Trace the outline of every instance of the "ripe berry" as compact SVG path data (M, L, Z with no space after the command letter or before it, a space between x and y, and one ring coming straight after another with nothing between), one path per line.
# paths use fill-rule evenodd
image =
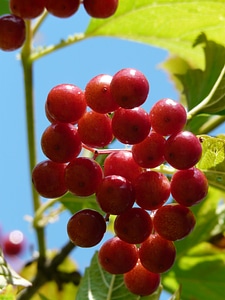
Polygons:
M87 104L90 108L96 112L106 114L104 113L109 113L114 111L118 108L119 108L118 104L115 102L111 94L110 88L110 84L112 79L112 76L104 74L100 74L91 79L87 84L85 88L85 97Z
M152 231L152 220L149 214L144 209L136 207L134 207L127 210L123 213L117 216L114 223L114 229L117 236L122 240L128 243L134 244L138 244L141 243L148 238Z
M109 214L117 215L122 213L133 206L135 199L135 195L134 190L130 182L125 178L121 176L115 175L105 176L99 185L97 189L96 195L96 199L99 205L103 211Z
M101 147L99 148L106 146L112 141L113 137L112 130L111 119L108 115L104 114L101 114L93 111L89 111L84 114L84 116L79 120L78 125L78 132L81 139L83 143L91 147Z
M46 102L46 111L55 122L63 122L75 124L84 114L86 110L86 102L84 96L84 92L78 87L72 84L61 84L52 88L48 94Z
M0 16L0 48L4 51L13 51L21 47L23 44L25 40L26 36L26 30L25 23L23 19L17 16L11 14L8 14Z
M142 264L145 268L151 272L156 273L162 273L168 271L173 265L175 260L176 254L176 250L175 246L173 242L165 239L160 236L157 234L152 234L140 245L139 252L139 257Z
M42 135L41 140L41 145L43 153L50 159L56 162L65 163L70 161L79 155L82 147L81 141L76 128L72 124L68 123L53 123L45 129Z
M191 233L194 228L196 221L195 217L192 211L187 207L177 204L169 204L161 207L156 211L153 220L153 225L155 230L159 235L168 240L174 241L182 239Z
M137 107L132 109L128 109L120 108L115 111L112 120L112 130L115 137L121 142L125 144L135 144L139 143L145 139L148 135L150 130L150 121L149 116L144 109L140 107Z
M32 172L32 181L37 192L42 196L46 198L55 198L59 197L63 195L67 192L67 188L65 184L65 172L66 164L58 163L54 162L50 160L46 160L37 164L34 168Z
M94 210L88 209L83 209L74 214L69 220L67 224L67 232L70 239L76 246L83 247L91 247L97 245L102 239L106 230L106 223L104 217L98 212Z
M112 95L117 104L121 107L127 109L131 109L139 106L143 104L147 98L149 91L149 84L147 79L142 72L135 69L130 68L126 68L119 71L113 76L110 87Z
M158 208L164 204L168 199L170 195L170 182L167 177L163 174L158 172L152 171L147 171L143 172L137 177L136 182L134 186L136 195L136 203L141 207L144 209L149 210L154 210Z
M107 6L105 0L83 0L83 4L86 11L91 17L96 18L107 18L111 16L116 12L118 5L119 0L107 0Z
M159 286L160 282L160 275L149 271L145 268L144 268L140 262L139 260L138 262L134 268L130 271L124 274L124 281L125 285L130 292L134 294L136 294L140 296L147 296L152 294L156 291Z
M202 153L202 149L201 144L198 138L192 133L188 131L182 131L178 133L170 136L166 141L165 146L165 158L168 163L173 167L181 170L190 168L196 165L199 160L200 160Z
M107 156L104 162L104 174L105 176L112 175L119 175L124 177L132 183L132 184L135 183L137 177L142 171L142 169L134 160L131 152L126 150L119 150L121 151L112 152Z
M113 237L105 242L101 247L98 254L98 258L99 262L103 269L112 274L123 274L129 271L135 266L138 259L138 248L133 244L129 244L123 241L117 237Z
M9 4L11 12L16 15L24 19L33 19L39 16L43 13L45 6L45 0L10 0Z
M179 103L171 99L165 98L164 98L155 103L151 109L149 114L152 127L156 132L164 136L174 134L182 130L186 123L187 117L186 111L184 107Z
M101 182L103 178L103 172L101 166L94 160L90 158L84 157L78 157L73 160L68 164L66 168L65 179L66 185L69 191L74 194L78 196L88 196L93 194Z
M20 255L22 254L25 249L25 245L26 243L24 235L20 230L12 230L8 235L3 238L2 245L4 254L9 256Z
M58 1L52 0L45 0L45 6L48 12L53 15L60 18L67 18L71 16L76 13L78 9L80 4L80 0L56 0Z
M151 131L147 137L141 142L132 146L132 152L134 160L142 167L145 168L154 168L158 166L164 162L165 161L164 154L165 140L163 136L153 131Z
M188 207L196 204L203 200L206 196L208 191L208 182L206 177L203 172L196 168L190 168L192 169L183 170L179 170L172 176L171 183L171 193L176 202L180 204Z

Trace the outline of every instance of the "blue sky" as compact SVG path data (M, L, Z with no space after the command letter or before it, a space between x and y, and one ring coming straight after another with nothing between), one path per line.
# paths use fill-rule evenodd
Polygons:
M34 84L36 120L36 132L39 161L45 159L40 148L40 139L43 131L49 124L44 113L44 104L48 93L53 86L62 83L74 83L83 89L89 80L96 75L103 73L112 75L121 69L127 67L137 68L145 74L149 81L150 85L149 97L144 107L148 112L153 103L162 98L167 97L177 100L178 95L167 75L158 65L168 57L168 53L161 49L142 44L117 39L98 37L100 38L89 39L54 53L35 62L34 67ZM1 99L0 137L2 142L0 159L1 171L1 180L0 199L1 203L0 218L0 224L4 233L17 229L21 230L25 233L29 245L35 245L34 232L23 216L32 214L30 183L31 180L28 167L28 153L26 139L23 83L20 62L17 57L18 51L14 52L0 52L0 77ZM49 45L76 32L82 32L90 20L81 8L78 14L68 19L63 20L50 16L41 28L37 42ZM49 248L59 248L67 241L66 224L70 215L65 211L56 223L47 226L47 244ZM76 249L73 254L76 259L81 270L87 266L95 249Z

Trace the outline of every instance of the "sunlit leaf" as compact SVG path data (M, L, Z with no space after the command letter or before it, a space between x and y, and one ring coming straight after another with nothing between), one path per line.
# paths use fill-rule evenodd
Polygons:
M133 294L128 291L124 285L123 279L123 275L112 275L102 269L98 261L97 252L96 252L92 259L90 266L86 269L85 273L78 290L76 300L107 300L105 299L112 300L118 300L122 299L137 300L143 299L144 300L158 300L159 298L160 292L157 292L150 296L142 297ZM160 289L161 292L161 286Z
M225 19L224 0L218 0L199 1L193 0L188 1L178 0L124 0L120 1L119 8L116 14L110 18L106 19L92 19L86 31L86 35L91 37L96 36L105 36L116 37L145 43L164 48L170 51L171 53L176 54L186 59L196 66L203 66L203 58L200 49L196 48L193 49L192 44L198 34L204 31L208 38L224 45L225 27Z
M2 251L0 249L0 293L4 291L5 287L6 289L8 285L11 285L19 287L27 287L31 285L31 283L22 277L18 274L9 266L4 258Z
M209 184L222 190L225 190L225 139L219 137L203 136L201 137L202 141L202 148L203 150L202 157L197 165L197 167L204 171L205 174L208 180Z

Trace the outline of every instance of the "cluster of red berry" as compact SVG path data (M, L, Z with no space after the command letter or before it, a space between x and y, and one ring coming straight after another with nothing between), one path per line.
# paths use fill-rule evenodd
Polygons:
M107 6L105 0L57 0L59 1L51 0L9 0L9 7L12 14L7 14L0 17L0 49L7 51L14 51L22 46L26 38L26 28L24 20L37 18L43 13L45 9L52 15L61 18L66 18L70 17L75 14L78 10L82 3L87 14L94 18L107 18L111 16L116 12L118 5L118 0L107 0Z
M106 226L111 214L115 216L114 226L115 236L103 243L99 251L99 262L106 271L113 274L124 274L125 285L133 294L148 295L156 290L160 282L160 274L170 269L174 263L176 252L174 241L184 238L193 230L196 221L190 207L202 201L207 194L208 184L205 175L195 166L201 157L202 149L199 139L192 133L184 130L187 118L186 110L179 102L165 98L155 103L149 113L140 106L147 100L150 87L148 81L142 72L135 69L125 68L112 75L100 74L90 80L83 91L73 84L62 84L54 87L48 94L45 107L46 115L51 123L43 133L41 140L42 150L48 159L36 165L32 174L33 183L39 194L48 198L60 197L68 191L77 196L84 197L95 194L99 212L88 208L77 212L68 221L67 230L70 240L76 245L82 247L92 247L101 241L106 231ZM106 149L115 139L125 145L125 149ZM107 154L103 168L95 159L102 154ZM82 156L80 151L84 148L94 153L92 158Z

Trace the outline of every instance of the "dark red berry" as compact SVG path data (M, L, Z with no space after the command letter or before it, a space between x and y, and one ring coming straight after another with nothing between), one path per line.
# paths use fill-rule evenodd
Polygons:
M25 23L23 19L17 16L11 14L8 14L0 16L0 48L4 51L13 51L21 47L23 44L25 40L26 36L26 30Z
M165 146L165 158L168 163L173 167L181 170L190 168L196 165L199 160L200 160L202 153L202 147L200 142L198 138L192 133L188 131L182 131L178 133L170 136L166 141Z
M80 0L45 0L45 6L48 12L53 15L60 18L67 18L75 14L78 10L80 4Z
M78 125L78 132L81 139L83 143L91 147L98 147L100 148L106 146L111 142L113 138L112 129L112 123L111 119L108 115L104 114L101 114L93 111L89 111L84 114L84 116L79 120Z
M147 79L142 72L138 70L130 68L126 68L119 71L113 76L110 87L112 95L115 101L119 106L127 109L131 109L139 106L143 104L147 98L149 91L149 84Z
M11 12L16 15L24 19L33 19L39 16L43 13L45 6L45 0L10 0L9 4Z
M123 274L129 271L135 266L138 259L138 248L133 244L129 244L123 241L117 237L112 237L114 238L109 239L101 246L98 254L98 258L99 262L103 269L112 274Z
M143 266L151 272L156 273L162 273L168 271L173 265L175 260L176 254L176 249L174 243L171 241L167 240L163 238L157 234L151 234L148 239L143 242L140 246L139 251L139 257L141 262Z
M46 160L37 164L34 168L32 172L32 181L34 185L35 188L40 195L46 198L55 198L59 197L63 195L67 192L67 188L65 184L65 172L66 164L61 163L57 163L50 160Z
M106 230L106 223L104 217L98 212L94 210L88 209L83 209L74 214L69 220L67 226L67 232L70 239L76 246L83 247L92 247L98 244L102 239Z
M160 284L160 275L149 271L145 268L144 268L140 262L139 260L138 262L134 268L130 271L124 274L124 282L126 287L131 293L136 294L139 296L147 296L152 294L156 291Z
M91 17L96 18L107 18L111 16L116 12L119 2L119 0L107 0L107 6L105 0L83 0L83 2L82 2L86 11Z
M182 239L191 233L195 226L196 220L194 215L192 211L187 207L177 204L169 204L163 206L156 210L155 214L153 218L153 225L155 230L159 235L168 240L174 241Z
M90 158L84 157L78 157L73 160L68 164L66 168L65 179L66 185L69 191L74 194L78 196L87 196L91 195L96 192L97 189L103 178L103 172L101 166L94 160Z
M84 96L84 92L78 87L72 84L61 84L52 88L48 94L46 102L46 110L48 114L55 122L63 122L75 124L83 116L86 111L86 102Z
M145 168L154 168L158 166L164 162L165 161L164 154L165 140L163 136L153 131L151 131L147 137L141 142L132 146L132 152L134 160L142 167Z
M135 195L134 190L131 183L125 178L121 176L115 175L109 175L104 178L99 185L96 192L96 199L99 205L103 211L109 214L117 215L122 213L133 206L135 199Z
M82 146L81 141L76 128L72 124L68 123L53 123L45 129L42 135L41 140L41 145L43 153L50 159L53 161L63 163L69 162L78 156L81 150Z
M25 249L26 242L25 239L24 234L19 230L13 230L3 238L2 245L4 254L10 256L21 255Z
M104 113L109 113L114 111L118 108L119 108L118 104L115 102L111 94L110 88L110 84L112 79L112 76L105 74L100 74L91 79L87 84L85 88L85 97L87 104L90 108L96 112L106 114Z
M206 196L208 191L208 182L206 177L202 171L196 168L190 168L192 169L183 170L179 170L173 174L171 181L171 193L176 202L177 202L182 205L187 206L191 206L196 204L203 200Z
M187 116L185 108L179 103L173 100L168 98L165 98L160 100L154 104L150 111L150 119L152 128L158 133L164 136L174 134L182 130L186 124Z
M122 240L128 243L134 244L138 244L141 243L148 238L152 231L152 220L148 212L141 208L135 207L134 207L127 210L123 213L117 216L114 223L114 229L117 236Z
M140 107L137 107L132 109L128 109L120 108L115 111L112 120L112 127L113 135L121 142L125 144L135 144L139 143L145 139L148 135L151 127L150 122L149 116L144 109Z

